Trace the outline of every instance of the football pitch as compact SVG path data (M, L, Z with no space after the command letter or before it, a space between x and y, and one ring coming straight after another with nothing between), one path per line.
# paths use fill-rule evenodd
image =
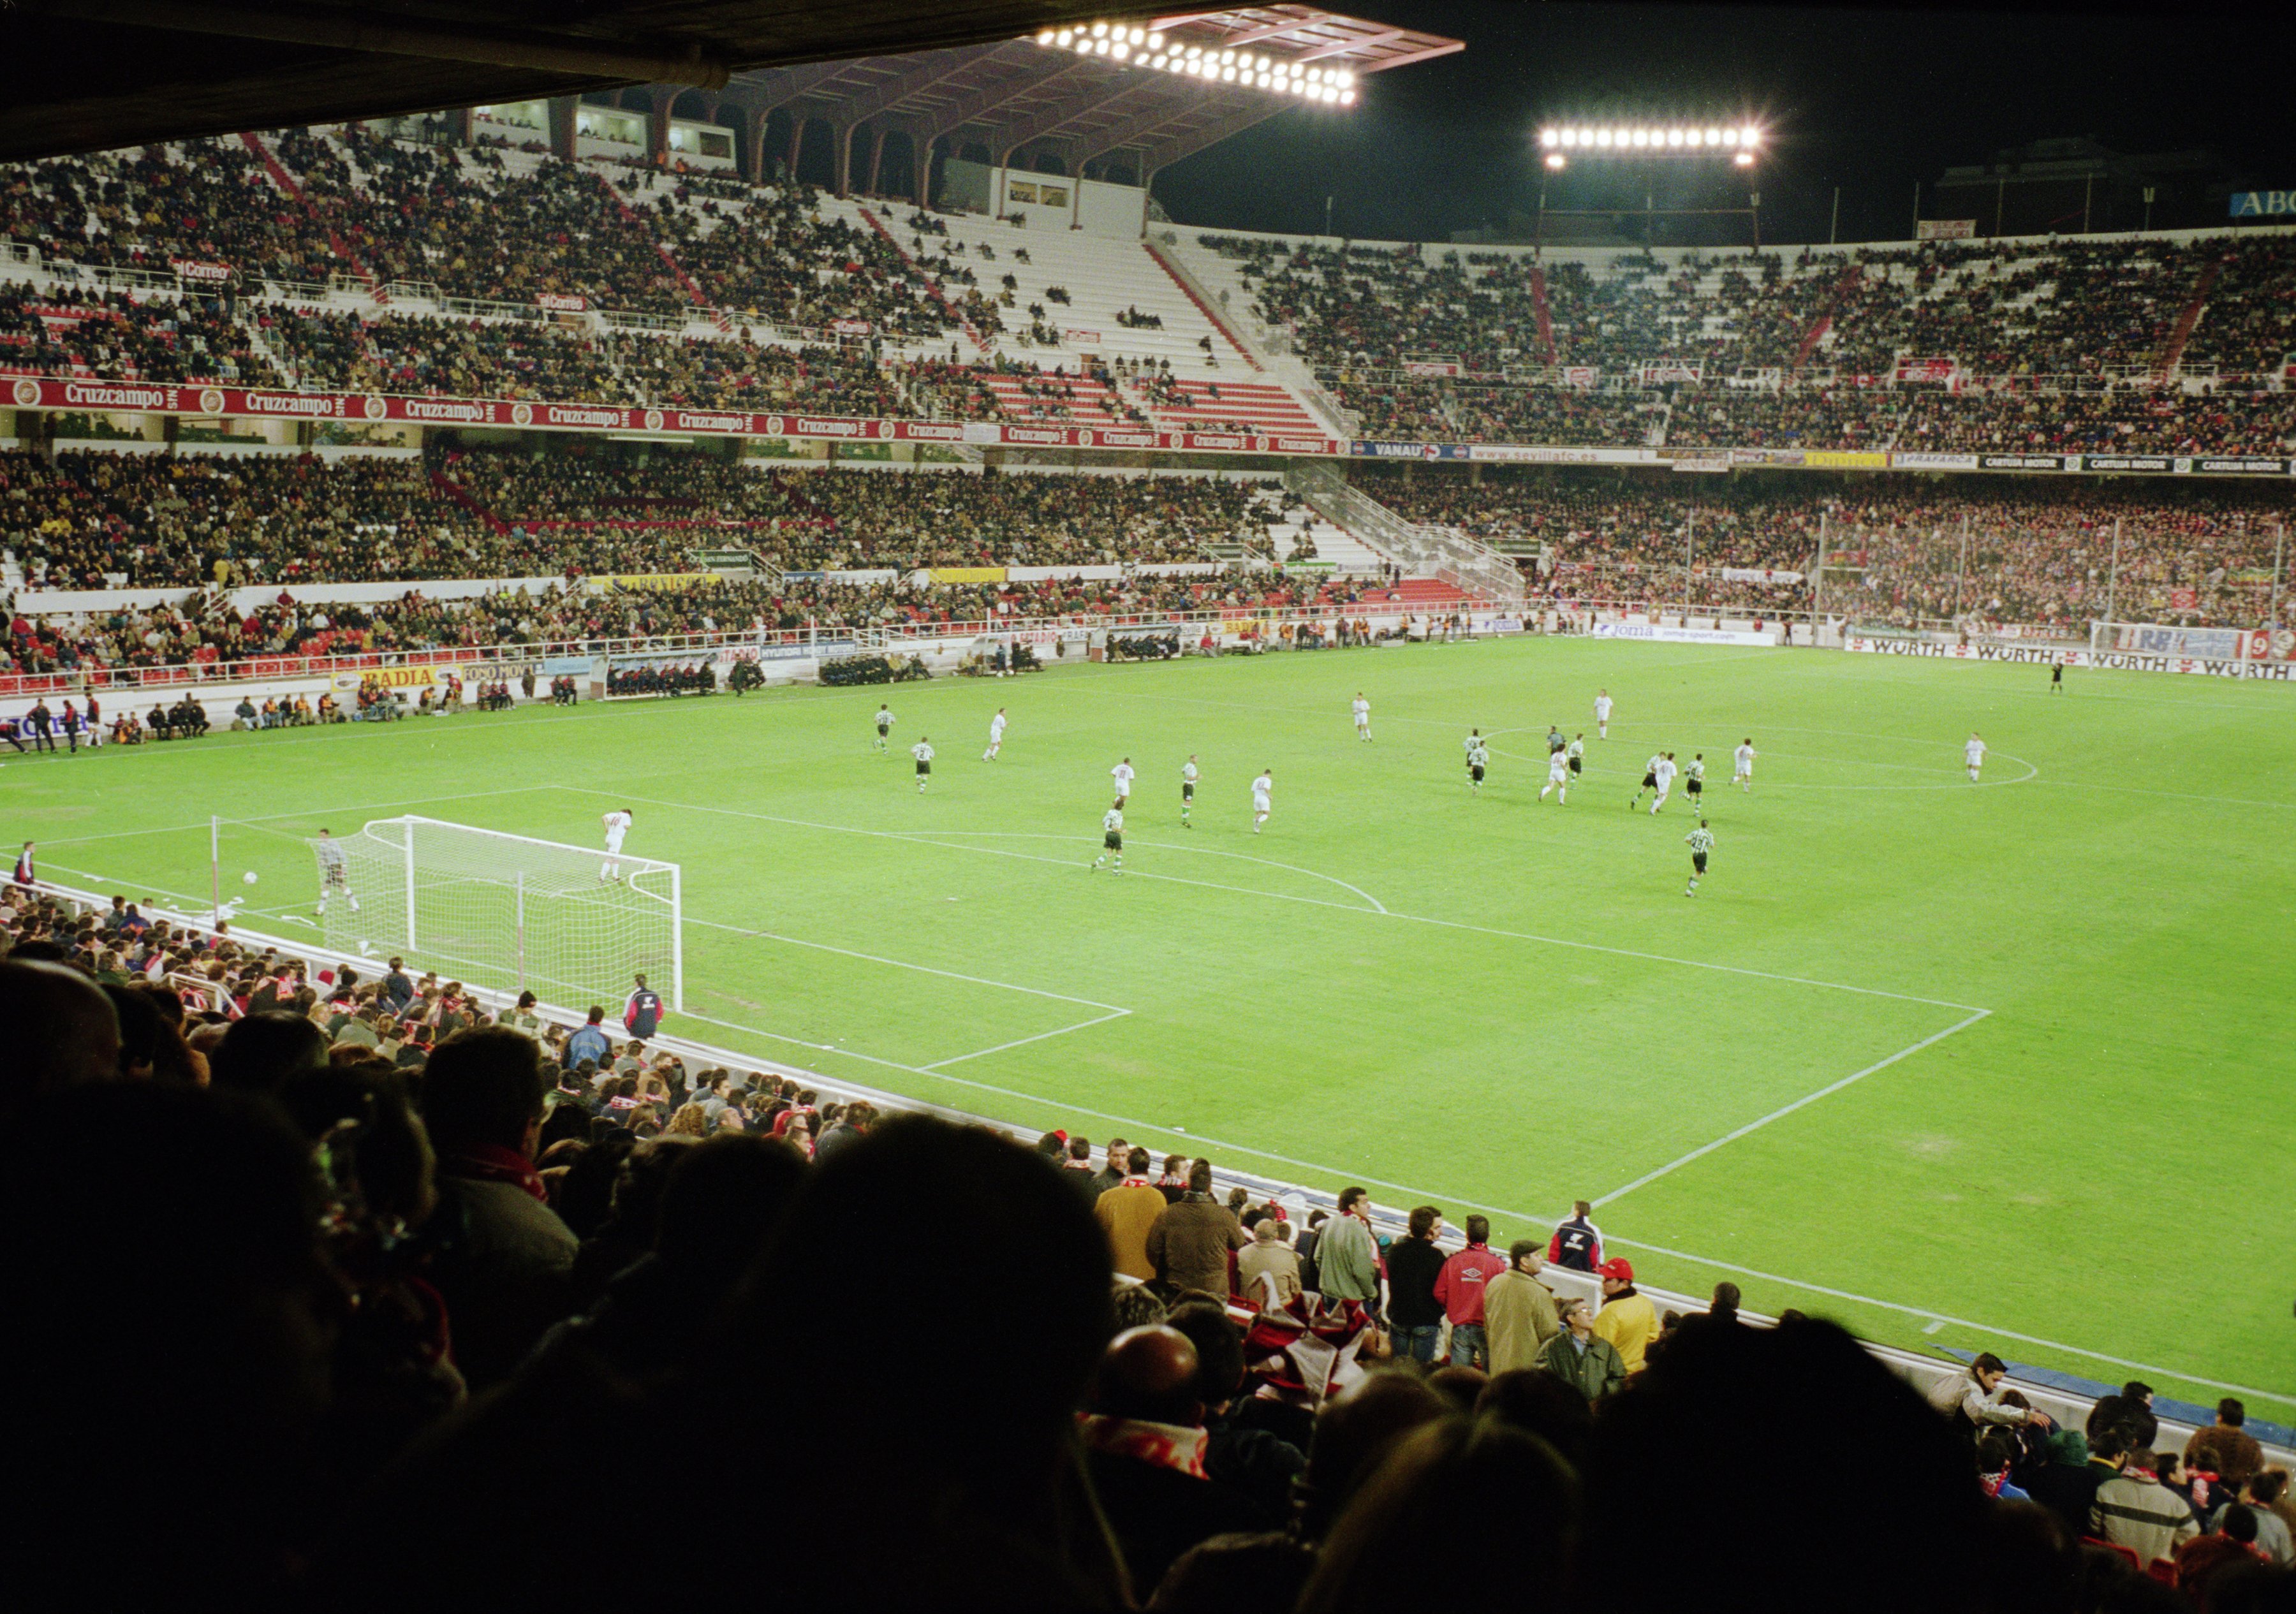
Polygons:
M407 812L593 847L608 807L634 810L628 850L684 867L686 1012L669 1028L738 1051L1038 1128L1062 1126L1328 1189L1363 1181L1383 1204L1489 1213L1496 1242L1539 1233L1578 1196L1650 1282L1697 1293L1731 1276L1754 1310L1800 1307L1898 1345L1980 1350L2201 1401L2243 1392L2260 1416L2296 1412L2296 1036L2290 1027L2296 839L2296 691L2195 677L2075 672L2054 697L2041 669L1792 651L1524 640L1054 670L1031 676L606 705L240 736L72 758L7 758L5 834L38 840L52 879L203 908L211 812L246 928L316 939L309 834ZM1680 786L1660 817L1626 810L1649 755L1706 757L1712 870L1687 898L1689 808ZM1587 735L1587 774L1565 807L1539 801L1548 724ZM1121 876L1090 872L1118 761L1136 766ZM1472 725L1494 738L1489 782L1471 796L1461 743ZM1751 794L1729 788L1732 748L1750 734L1760 755ZM1179 769L1193 753L1201 770L1192 829L1179 823ZM1273 770L1273 818L1254 835L1249 782ZM939 755L922 796L906 748L924 735ZM878 753L869 720L882 700L897 714L891 751ZM1960 766L1972 729L1992 748L1979 785ZM997 706L1012 719L1000 760L980 759ZM1371 699L1374 742L1356 741L1349 701ZM1598 686L1618 702L1606 742L1591 717Z

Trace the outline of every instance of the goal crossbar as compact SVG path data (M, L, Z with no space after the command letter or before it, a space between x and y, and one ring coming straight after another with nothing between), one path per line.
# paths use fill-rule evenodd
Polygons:
M672 1008L683 1008L682 869L674 863L412 815L373 821L337 843L312 842L319 866L322 923L330 943L369 955L396 954L478 984L505 989L530 989L562 1001L610 1004L629 991L640 973Z

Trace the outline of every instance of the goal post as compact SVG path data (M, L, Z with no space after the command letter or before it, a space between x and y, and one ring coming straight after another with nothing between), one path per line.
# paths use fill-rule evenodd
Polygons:
M323 911L319 919L328 946L371 957L403 956L412 964L500 990L527 990L570 1009L622 1001L641 972L673 1010L683 1006L682 870L675 864L409 815L370 822L357 833L315 848Z

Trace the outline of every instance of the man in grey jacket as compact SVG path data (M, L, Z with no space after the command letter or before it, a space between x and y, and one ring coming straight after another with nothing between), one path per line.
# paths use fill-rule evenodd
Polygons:
M1343 1190L1339 1200L1339 1214L1322 1228L1316 1249L1320 1292L1329 1299L1357 1300L1376 1309L1379 1294L1380 1271L1376 1241L1368 1218L1369 1206L1368 1191L1357 1185Z

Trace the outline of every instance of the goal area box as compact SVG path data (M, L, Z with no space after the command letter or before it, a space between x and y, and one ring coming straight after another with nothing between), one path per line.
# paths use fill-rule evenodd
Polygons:
M680 865L410 815L374 821L339 841L340 883L330 881L330 861L322 856L323 929L328 946L380 960L393 956L452 979L503 990L532 990L543 1000L570 1010L621 1002L641 972L671 1008L682 1008L682 884Z

